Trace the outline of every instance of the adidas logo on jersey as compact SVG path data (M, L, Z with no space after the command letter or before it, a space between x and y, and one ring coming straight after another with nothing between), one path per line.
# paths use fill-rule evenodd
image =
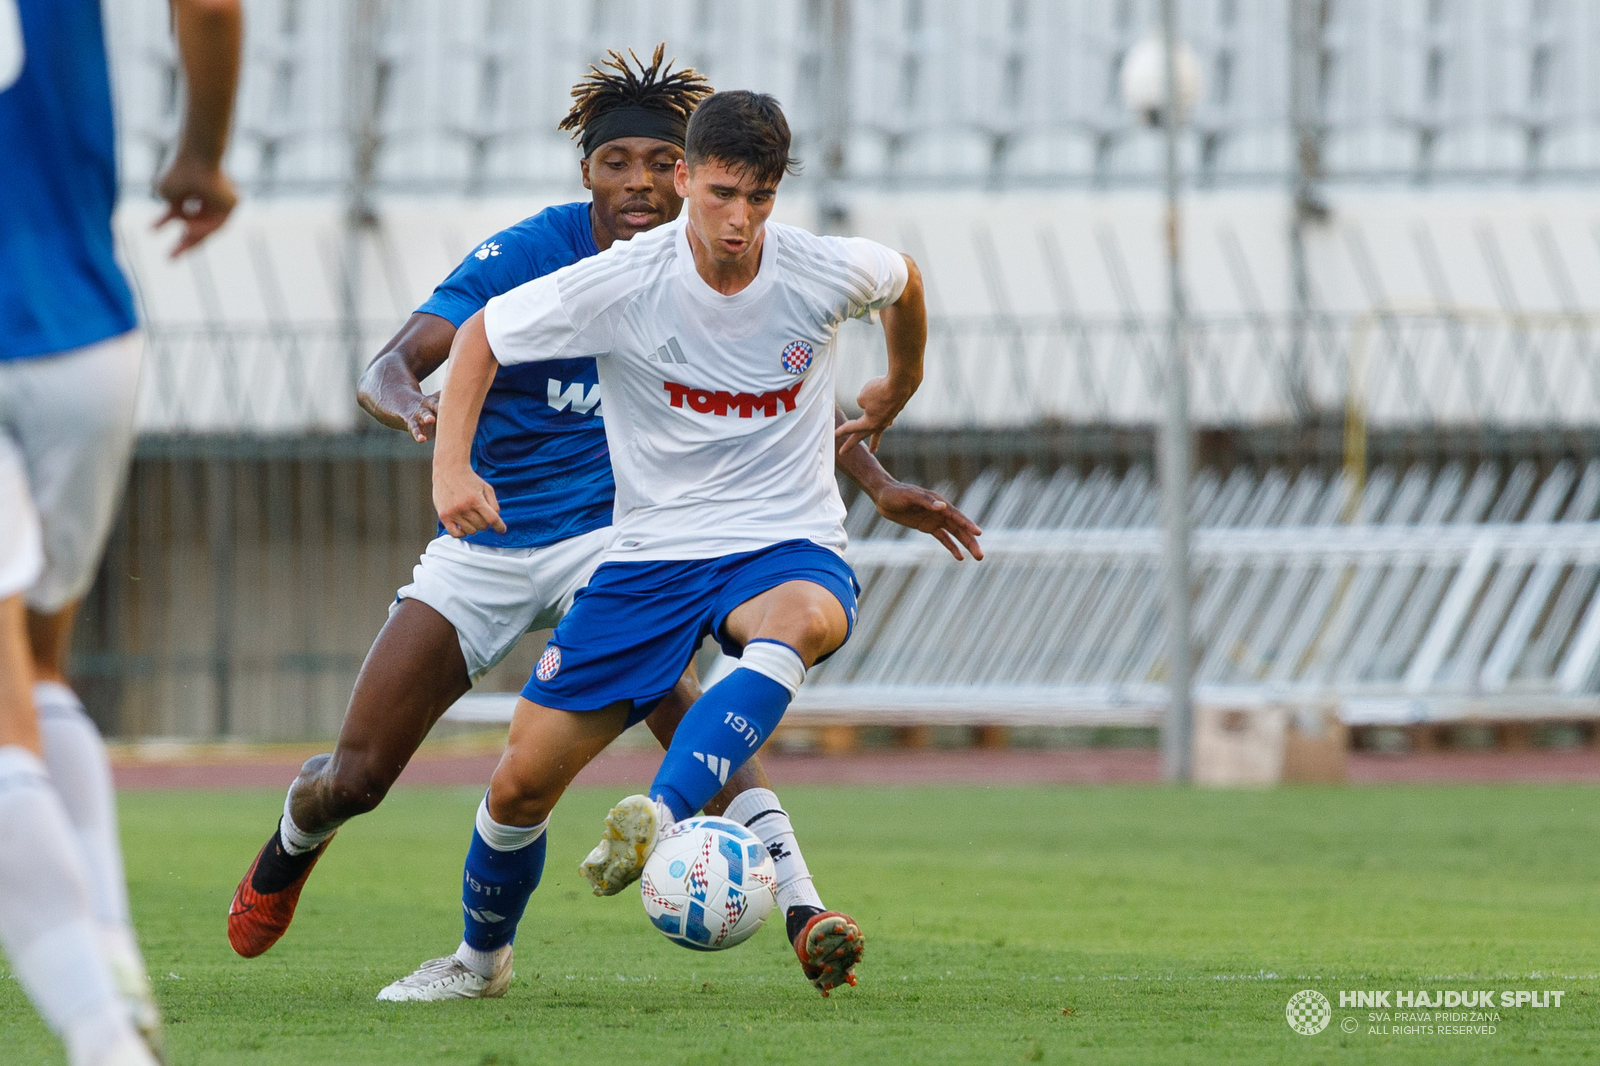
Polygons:
M750 418L759 410L764 416L771 417L778 415L780 404L784 412L795 411L798 393L805 382L799 381L787 388L756 394L694 388L671 381L664 381L664 390L669 394L671 407L682 408L686 405L695 412L726 416L735 413L742 418Z
M706 765L711 772L716 775L722 784L726 785L731 767L731 760L714 755L709 755L698 752L692 752L693 756L699 761Z
M689 361L683 352L675 335L654 352L647 356L647 360L669 363L687 364Z

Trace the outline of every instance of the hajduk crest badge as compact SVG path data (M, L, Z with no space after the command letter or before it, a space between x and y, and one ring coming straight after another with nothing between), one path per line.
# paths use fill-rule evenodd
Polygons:
M561 652L559 647L552 643L547 645L537 664L535 675L540 682L548 682L559 672L561 665Z
M795 340L786 345L782 351L781 361L783 368L788 374L797 376L806 372L812 362L814 350L811 344L803 340Z

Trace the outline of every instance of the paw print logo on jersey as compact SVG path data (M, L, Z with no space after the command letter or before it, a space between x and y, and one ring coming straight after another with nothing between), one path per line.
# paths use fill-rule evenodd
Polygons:
M483 261L490 257L500 255L500 244L491 241L484 244L475 251L474 255L478 260Z
M535 673L536 678L542 682L547 682L557 675L561 666L561 653L560 648L553 644L549 644L539 659Z
M804 340L795 340L786 345L782 351L781 361L783 368L788 374L797 376L805 373L812 363L814 352L812 345Z

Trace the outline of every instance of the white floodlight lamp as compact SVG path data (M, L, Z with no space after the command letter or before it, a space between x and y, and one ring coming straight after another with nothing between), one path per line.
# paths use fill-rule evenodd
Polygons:
M1162 127L1166 101L1165 47L1162 36L1157 31L1141 39L1124 56L1119 72L1120 89L1125 106L1149 126ZM1182 121L1199 96L1201 85L1199 62L1193 50L1186 43L1178 42L1174 64L1178 103L1178 122Z

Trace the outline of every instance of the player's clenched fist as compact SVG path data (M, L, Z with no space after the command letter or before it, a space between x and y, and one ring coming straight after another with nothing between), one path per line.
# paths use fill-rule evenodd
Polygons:
M506 527L500 516L498 502L492 487L470 468L440 470L436 465L433 489L433 502L441 522L451 536L462 538L491 528L500 533L506 533Z

